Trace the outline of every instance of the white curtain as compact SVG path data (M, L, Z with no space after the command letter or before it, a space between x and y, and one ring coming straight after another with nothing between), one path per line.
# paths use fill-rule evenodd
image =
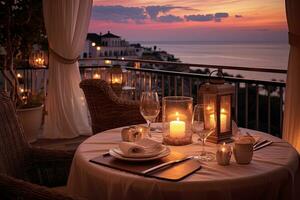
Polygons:
M92 4L92 0L43 0L43 8L45 25L48 38L50 52L49 65L49 79L48 92L46 100L46 106L47 114L45 120L43 135L46 138L71 138L80 135L89 135L92 133L88 118L88 113L84 95L79 86L81 80L79 70L79 66L77 59L83 49L88 29L90 19Z
M300 11L299 13L300 5L300 0L286 0L286 9L289 32L290 51L288 67L287 84L285 104L284 125L283 138L289 142L300 152Z

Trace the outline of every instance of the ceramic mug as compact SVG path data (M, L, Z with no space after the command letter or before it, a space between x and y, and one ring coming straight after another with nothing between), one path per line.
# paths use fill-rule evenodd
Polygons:
M237 143L239 142L235 143L233 150L233 152L235 159L238 164L249 164L251 162L253 155L253 143Z

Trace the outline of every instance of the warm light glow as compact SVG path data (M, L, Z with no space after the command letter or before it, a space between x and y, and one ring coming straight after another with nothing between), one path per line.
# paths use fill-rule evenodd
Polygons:
M102 50L101 49L100 45L99 47L98 45L96 49L98 50L96 51L98 51Z
M181 138L185 137L185 123L184 121L180 121L179 117L179 113L177 112L175 113L176 117L177 115L176 120L170 122L170 137L175 138Z
M221 108L220 119L221 129L220 127L220 132L226 132L227 130L227 125L228 115L227 111L223 108ZM209 128L211 127L215 127L216 125L215 117L214 113L213 113L209 115ZM208 108L212 108L209 106L207 106L207 110L211 110Z
M122 83L122 79L120 78L113 78L112 80L112 84L121 84Z
M134 65L135 70L136 69L140 69L141 65L140 62L135 62Z
M97 45L96 44L94 41L92 44L93 47Z
M221 132L226 132L227 130L227 120L228 116L226 115L228 115L225 109L222 108L221 111L221 115L220 113L221 117L221 120L220 118L221 122Z
M108 65L110 65L112 63L111 60L105 60L104 63Z
M123 57L120 59L124 60L126 58Z
M96 73L93 75L93 79L100 79L101 78L100 74Z
M216 124L215 119L215 115L214 114L210 114L209 119L209 127L207 128L211 128L215 127Z
M19 72L17 75L17 78L22 78L22 76Z
M20 92L23 93L24 91L24 89L23 88L19 88Z
M38 65L44 65L44 59L40 57L39 57L35 59L35 64Z
M221 151L224 152L226 152L226 146L225 141L222 145Z
M209 104L206 108L209 112L212 108Z

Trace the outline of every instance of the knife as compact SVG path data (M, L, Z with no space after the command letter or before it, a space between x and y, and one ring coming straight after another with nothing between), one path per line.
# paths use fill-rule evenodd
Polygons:
M254 149L262 145L267 142L268 142L268 140L264 140L259 142L258 142L253 145L253 147Z
M271 141L269 141L259 146L256 146L254 149L254 151L256 151L264 147L271 145L273 142Z
M193 158L193 156L190 156L186 157L182 159L173 160L165 163L163 163L148 169L141 172L143 174L147 174L156 170L166 167L170 166L174 164L176 164L189 160Z

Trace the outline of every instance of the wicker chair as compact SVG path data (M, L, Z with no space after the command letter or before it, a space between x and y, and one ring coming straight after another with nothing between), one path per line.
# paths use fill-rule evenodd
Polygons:
M128 125L145 123L145 121L141 115L139 111L139 103L135 101L131 101L122 99L116 96L111 87L104 80L94 79L86 79L81 82L80 85L84 92L90 113L91 117L93 133L97 133L106 130L119 127Z
M74 152L68 152L62 151L41 149L31 147L25 140L23 134L23 130L18 120L13 103L10 100L5 94L0 92L0 174L0 199L11 199L52 200L73 199L63 194L58 192L54 189L47 187L61 186L66 184L67 179Z

